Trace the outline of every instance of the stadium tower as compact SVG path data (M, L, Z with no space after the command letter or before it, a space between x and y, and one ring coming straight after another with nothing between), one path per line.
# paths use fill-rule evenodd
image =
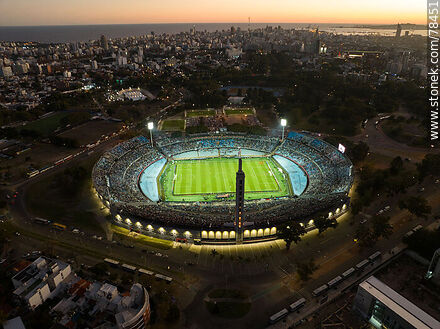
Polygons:
M236 174L236 201L235 222L236 240L237 244L242 243L243 239L242 231L243 219L244 201L245 179L245 174L242 169L242 160L240 157L239 162L239 168Z

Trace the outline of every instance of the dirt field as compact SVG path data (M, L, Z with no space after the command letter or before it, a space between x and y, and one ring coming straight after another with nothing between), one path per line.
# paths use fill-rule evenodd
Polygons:
M18 156L12 159L0 159L0 174L2 177L2 181L12 182L18 180L26 175L30 167L42 168L49 165L58 160L73 153L76 150L55 146L51 144L43 143L33 143L30 150L24 152Z
M99 120L93 120L71 129L60 134L61 137L70 138L78 140L80 145L85 145L96 142L103 135L109 135L109 134L119 130L123 124L121 123L109 121Z

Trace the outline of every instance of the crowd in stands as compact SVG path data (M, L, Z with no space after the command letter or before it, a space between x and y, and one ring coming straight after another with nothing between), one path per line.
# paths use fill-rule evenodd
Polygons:
M347 203L347 195L352 183L351 162L331 145L307 135L295 133L281 142L278 138L235 134L193 136L186 138L173 138L165 136L156 141L155 147L152 147L148 139L142 136L134 138L119 145L104 155L96 164L93 171L93 180L96 190L103 198L111 203L113 209L123 216L142 219L144 222L159 223L166 226L198 227L215 228L233 222L235 202L227 201L203 202L153 202L143 195L138 185L139 177L143 169L162 158L173 159L173 155L194 151L201 155L201 150L232 149L244 149L258 151L268 155L276 154L288 158L302 167L308 175L308 185L303 194L299 196L288 196L276 199L245 201L245 221L252 222L256 225L274 225L289 219L305 219L318 212Z

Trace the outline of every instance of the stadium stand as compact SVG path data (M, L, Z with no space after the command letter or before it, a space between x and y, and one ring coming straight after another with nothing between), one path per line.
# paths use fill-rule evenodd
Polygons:
M271 156L282 166L289 176L293 186L297 187L293 195L280 198L246 201L245 206L246 221L250 222L255 228L277 225L288 220L304 220L311 217L318 212L333 210L348 203L348 195L353 179L351 162L333 146L312 136L291 131L283 142L273 137L223 133L193 135L189 137L173 138L169 136L161 136L155 140L155 147L151 147L149 139L143 136L134 138L120 144L102 156L93 168L93 184L99 196L114 213L147 224L156 224L176 227L200 229L207 228L223 228L231 224L234 214L235 202L222 200L209 202L168 202L160 199L157 180L167 161L182 159L198 159L216 157L252 157ZM305 175L297 171L297 167L288 167L293 162L303 168ZM140 184L148 187L141 189Z

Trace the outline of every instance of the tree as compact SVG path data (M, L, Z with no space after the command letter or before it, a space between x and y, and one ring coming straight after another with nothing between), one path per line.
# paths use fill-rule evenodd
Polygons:
M355 233L355 241L359 244L360 248L369 248L373 247L376 243L378 239L378 238L374 233L372 229L367 225L359 225Z
M420 164L416 167L418 168L420 180L422 180L427 176L432 175L436 177L440 176L440 154L427 154Z
M166 316L166 320L171 323L175 322L179 319L180 315L180 311L176 303L172 303L169 307Z
M349 152L350 157L354 164L358 164L359 162L363 161L368 154L369 151L369 147L366 143L361 141L352 148Z
M412 214L418 217L424 218L427 219L428 215L431 214L432 209L425 198L421 197L417 197L411 196L406 199L402 200L399 201L399 208L402 209L406 209Z
M305 234L306 232L303 226L296 222L292 222L291 224L287 225L285 225L279 229L279 237L282 239L286 242L286 249L289 250L292 242L296 244L300 242L301 240L301 236Z
M318 234L320 234L329 228L336 228L338 224L335 218L330 219L325 217L319 217L313 221L315 226L318 230Z
M373 233L377 238L382 237L387 239L391 236L393 232L393 228L391 224L389 224L390 217L384 216L376 216L372 218L372 227Z
M396 174L399 172L400 172L403 167L403 161L401 157L399 156L397 156L391 161L390 166L390 170L391 174L395 175Z
M298 262L297 265L297 272L299 276L302 281L306 281L309 280L310 277L317 268L312 258L309 262Z

